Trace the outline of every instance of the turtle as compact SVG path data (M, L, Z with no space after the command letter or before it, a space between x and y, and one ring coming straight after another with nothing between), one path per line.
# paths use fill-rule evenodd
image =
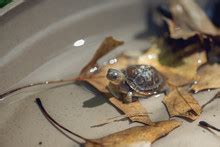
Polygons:
M133 101L137 100L137 98L145 98L158 93L164 92L166 88L165 87L165 82L164 78L153 66L149 65L146 65L141 64L137 65L132 65L128 66L124 69L120 70L112 68L109 68L107 72L106 77L109 81L109 85L108 88L112 95L116 97L121 99L125 103L130 103Z

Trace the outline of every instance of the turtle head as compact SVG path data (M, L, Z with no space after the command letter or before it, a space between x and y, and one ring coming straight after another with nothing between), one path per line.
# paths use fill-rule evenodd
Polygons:
M108 80L114 84L118 85L119 84L123 81L125 77L124 78L124 74L120 71L119 70L110 68L108 71L106 76Z

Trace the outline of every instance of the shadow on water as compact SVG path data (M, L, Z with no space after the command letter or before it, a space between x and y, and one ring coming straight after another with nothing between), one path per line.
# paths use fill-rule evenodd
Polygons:
M91 108L99 106L105 103L109 103L109 102L105 96L96 89L96 88L85 82L77 82L76 84L82 87L87 91L92 92L95 96L90 99L83 102L83 107L87 108Z
M101 95L99 96L95 96L90 99L83 102L83 107L90 108L98 106L103 104L106 103L106 99L102 96Z
M107 98L94 87L89 84L85 82L78 82L72 83L73 82L69 83L68 83L56 85L49 88L47 90L59 88L65 86L72 85L70 84L75 84L81 87L87 91L91 93L92 92L95 96L83 102L83 107L87 108L91 108L96 107L103 104L107 102L108 104L108 102Z

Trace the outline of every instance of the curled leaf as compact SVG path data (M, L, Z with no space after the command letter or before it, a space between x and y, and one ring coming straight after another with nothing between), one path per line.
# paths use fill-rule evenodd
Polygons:
M121 55L116 59L117 61L113 64L107 64L99 68L96 72L92 72L88 73L89 68L91 68L96 65L97 60L102 56L103 56L109 52L110 48L112 49L112 45L115 40L111 38L109 42L109 39L105 39L104 41L95 54L91 62L85 67L82 69L81 73L77 79L77 81L85 81L92 85L93 86L101 92L106 95L107 98L110 98L110 102L114 105L120 110L126 114L137 113L144 113L147 115L138 116L134 117L129 115L127 116L133 121L140 122L146 124L151 125L152 123L146 111L143 107L138 101L132 104L128 105L126 105L120 102L117 98L113 98L111 94L109 93L108 86L109 82L106 77L106 74L109 68L122 69L126 67L130 64L134 62L132 59L131 63L127 56ZM110 47L107 46L109 45Z
M163 101L166 106L171 117L176 116L178 116L183 117L188 119L193 120L197 119L199 115L200 115L202 111L201 107L191 94L184 90L186 89L183 88L173 88L172 91L171 91L164 97Z
M214 36L219 35L220 35L220 33L219 29L215 27L203 10L196 4L194 0L170 0L170 9L173 17L172 19L168 18L165 18L165 22L167 23L170 34L170 37L176 39L188 39L196 35L201 35L201 34Z
M182 29L182 27L181 27L174 22L174 21L170 19L164 18L164 20L167 24L169 32L169 36L174 39L188 39L198 34L197 33L197 32L190 30L186 29Z
M94 141L99 143L99 144L91 142L87 142L85 143L85 147L99 147L103 146L112 147L112 146L117 147L121 147L139 145L148 145L152 143L158 139L166 135L173 130L181 125L181 122L174 120L167 120L169 121L165 121L159 122L152 126L141 126L130 128L126 130L121 131L107 136L99 139L95 139Z
M191 89L196 92L203 91L201 90L213 89L220 88L220 78L219 80L220 74L220 65L218 64L205 64L201 66L198 70L198 71L197 75L195 79L196 81L194 85L192 85Z
M193 49L198 47L193 45L185 48L180 52L175 53L171 51L165 46L161 47L161 45L159 44L155 44L155 45L148 49L144 55L140 56L138 60L138 64L148 64L153 66L160 72L164 75L168 82L173 84L174 85L179 86L191 83L193 80L196 74L197 69L201 64L206 63L206 55L204 51L200 52L191 52L189 54L187 50L195 50Z
M123 44L125 42L121 41L118 41L116 40L112 37L107 37L102 43L98 49L97 50L95 54L89 63L81 70L81 74L86 74L88 70L89 70L96 65L97 61L102 57L108 53L113 50L117 47Z

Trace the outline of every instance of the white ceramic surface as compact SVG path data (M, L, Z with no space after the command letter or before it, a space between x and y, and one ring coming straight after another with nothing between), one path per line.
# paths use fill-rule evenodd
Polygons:
M38 2L34 1L30 1L1 18L0 19L0 42L1 46L0 55L0 91L2 92L8 89L22 85L39 81L50 80L72 77L76 76L84 65L88 62L95 50L103 39L107 36L111 35L120 40L124 40L126 44L110 55L103 60L109 60L122 50L129 49L146 49L150 44L144 40L138 40L133 37L142 32L146 29L145 18L146 6L150 6L150 1L134 0L107 0L83 1L79 2L73 1L61 1L43 0ZM130 124L127 120L108 124L101 127L90 127L101 123L109 118L120 115L116 109L106 102L106 99L99 94L92 93L86 89L74 84L68 84L56 86L41 86L36 88L32 88L17 92L0 102L0 147L19 147L42 146L48 147L73 146L79 146L55 129L43 116L34 102L35 97L40 97L48 112L58 121L68 128L79 134L88 138L97 138L130 127L141 124L136 123ZM205 147L210 146L215 147L219 147L220 143L220 134L213 134L205 130L198 126L199 120L206 120L212 124L218 126L220 118L219 100L216 100L205 108L200 118L192 123L179 119L183 121L183 125L165 137L155 142L152 147L187 147L198 146ZM161 102L163 95L140 101L151 114L151 118L155 121L167 119L168 115L164 106ZM199 103L203 104L217 92L216 91L199 93L196 97ZM85 44L75 48L74 43L79 39L85 39ZM38 144L42 141L42 145Z

